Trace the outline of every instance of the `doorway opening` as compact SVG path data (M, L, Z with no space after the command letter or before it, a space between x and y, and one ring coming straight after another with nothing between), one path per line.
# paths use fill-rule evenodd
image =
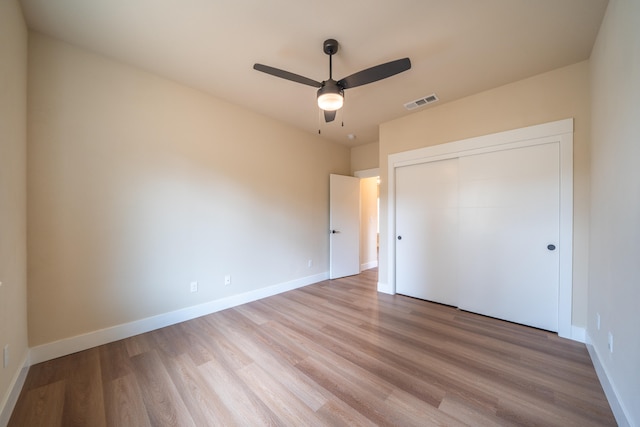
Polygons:
M379 217L380 197L379 187L380 181L378 168L361 171L354 172L354 176L360 178L360 270L362 271L378 267L379 247Z

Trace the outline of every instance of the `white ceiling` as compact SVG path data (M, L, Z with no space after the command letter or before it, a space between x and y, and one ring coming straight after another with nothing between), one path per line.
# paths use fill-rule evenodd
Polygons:
M435 92L440 99L437 105L589 58L608 0L196 0L22 0L25 16L31 29L125 62L207 92L312 133L322 132L322 136L350 146L377 141L379 123L421 110L406 111L405 103ZM328 57L321 49L326 38L336 38L341 46L333 61L334 80L375 65L404 57L411 59L413 69L387 79L345 91L345 106L332 124L322 122L316 103L316 89L255 71L251 67L257 62L279 68L320 81L328 79ZM348 134L357 135L354 140L347 139Z

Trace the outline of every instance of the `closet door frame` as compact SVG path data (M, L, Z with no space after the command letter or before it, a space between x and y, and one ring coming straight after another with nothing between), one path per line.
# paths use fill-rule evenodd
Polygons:
M422 148L388 155L388 274L385 292L395 294L396 288L396 206L395 183L396 168L428 162L461 157L477 154L558 142L560 154L560 207L559 218L560 228L558 249L559 253L558 336L572 339L571 315L572 311L573 233L573 118L502 132Z

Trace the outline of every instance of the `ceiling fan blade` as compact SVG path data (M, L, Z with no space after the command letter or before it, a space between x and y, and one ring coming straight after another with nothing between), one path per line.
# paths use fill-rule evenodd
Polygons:
M298 75L290 72L279 69L261 64L256 63L253 67L255 70L259 71L281 78L295 82L319 88L322 87L322 83L316 81L303 76Z
M333 111L324 110L325 123L326 121L327 123L331 122L335 119L336 115L336 111L335 110Z
M355 73L338 81L338 85L345 89L347 89L375 82L410 69L411 67L411 63L409 57L397 60L375 66Z

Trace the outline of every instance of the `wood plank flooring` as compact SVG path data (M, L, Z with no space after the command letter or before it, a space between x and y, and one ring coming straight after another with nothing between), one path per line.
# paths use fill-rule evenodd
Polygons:
M376 293L377 270L373 269L352 277L324 282L40 364L31 367L9 426L251 426L272 425L293 426L338 425L455 426L604 426L616 424L584 345L549 333L398 295L394 296Z

